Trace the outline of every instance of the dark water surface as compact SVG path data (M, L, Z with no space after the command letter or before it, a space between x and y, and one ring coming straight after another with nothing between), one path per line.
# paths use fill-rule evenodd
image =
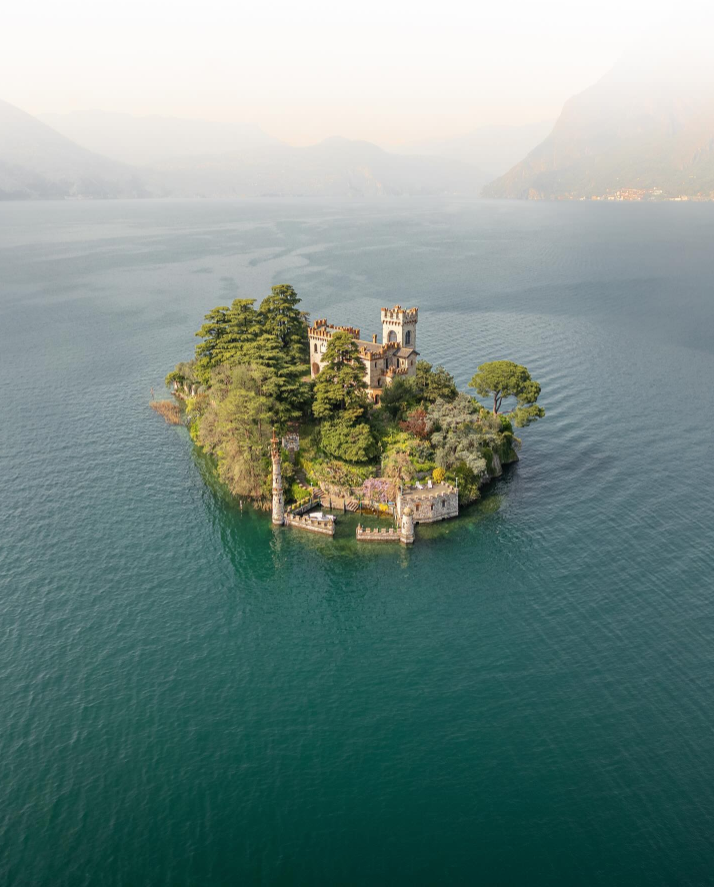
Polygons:
M714 884L714 483L714 205L558 205L400 201L342 206L264 201L260 203L200 202L0 204L0 352L3 394L0 445L0 880L3 885L631 885ZM313 314L377 333L381 305L419 305L418 348L424 358L449 366L462 386L484 360L507 357L526 364L541 383L548 418L524 432L522 460L479 506L458 522L422 532L414 550L381 550L273 529L265 515L239 511L204 479L205 468L182 429L168 428L148 407L149 392L178 359L190 356L203 312L237 296L262 298L276 282L292 282Z

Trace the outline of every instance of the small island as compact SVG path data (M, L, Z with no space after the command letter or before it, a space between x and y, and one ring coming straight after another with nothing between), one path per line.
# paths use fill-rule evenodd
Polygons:
M325 318L310 322L292 285L279 285L256 307L256 299L237 299L229 306L219 306L206 314L193 360L178 365L165 379L175 399L151 403L169 422L186 424L194 442L212 456L219 477L236 498L272 512L273 523L333 535L335 518L314 508L385 515L397 525L385 530L357 528L357 540L413 543L415 525L457 517L459 508L479 500L481 487L502 474L503 466L516 461L521 444L514 432L546 414L537 402L541 389L525 367L504 359L480 365L468 385L480 398L488 398L489 409L475 397L458 390L451 373L420 358L417 348L418 309L398 306L381 309L382 334L363 340L359 328L330 325Z

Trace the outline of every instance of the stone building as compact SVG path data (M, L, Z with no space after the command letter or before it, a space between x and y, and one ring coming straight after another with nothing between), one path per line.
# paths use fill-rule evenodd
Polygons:
M429 486L408 487L401 490L397 497L397 515L400 521L408 508L412 511L414 525L421 523L430 523L457 517L459 512L458 499L458 490L450 484L442 483Z
M375 403L379 403L382 391L398 376L415 376L418 353L416 349L416 329L418 318L418 308L405 309L398 305L391 309L381 308L382 340L380 344L375 333L370 341L360 339L360 329L349 326L335 326L327 323L327 319L318 319L308 328L310 355L311 377L317 376L323 365L324 352L331 337L338 332L348 332L358 343L360 359L364 365L365 379L369 396Z

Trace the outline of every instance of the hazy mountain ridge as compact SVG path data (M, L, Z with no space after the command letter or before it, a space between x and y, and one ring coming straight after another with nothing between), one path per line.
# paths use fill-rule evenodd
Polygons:
M714 90L708 82L700 82L696 89L686 77L672 80L652 77L650 72L623 65L615 68L593 86L567 101L550 135L507 173L484 189L484 196L529 199L573 199L603 196L627 189L650 192L651 196L675 197L681 195L711 197L714 192Z
M179 196L197 195L207 197L236 196L310 196L357 197L453 194L477 196L489 176L469 165L432 157L410 157L393 155L370 143L332 137L316 145L298 148L279 144L256 150L213 156L177 159L153 166L153 185L168 194Z
M0 102L0 199L136 197L220 197L301 196L354 197L429 195L476 196L490 177L470 165L440 158L393 155L370 143L333 138L309 147L295 148L271 138L256 128L207 124L205 133L200 132L200 121L178 121L171 118L150 118L154 138L144 148L135 126L130 115L108 115L112 122L109 133L100 134L102 115L94 112L71 119L81 119L94 130L87 138L94 144L113 139L124 146L114 152L126 156L126 150L154 152L158 147L165 147L169 154L140 169L109 159L80 146L25 112ZM215 150L225 143L212 137L218 131L230 141L242 141L242 149L228 152ZM181 156L197 144L214 149L198 155ZM176 139L175 134L186 122L190 138ZM121 127L126 124L129 132L122 142Z
M7 103L0 101L0 199L18 199L84 197L89 198L146 196L147 192L140 177L135 170L82 148L30 115Z
M394 149L394 153L406 155L430 155L459 161L475 166L494 177L504 174L543 140L553 128L553 120L531 124L517 125L485 125L463 135L449 138L434 138L417 142Z
M278 140L268 135L255 125L218 122L153 115L144 117L121 113L88 110L65 113L44 113L37 118L82 147L123 163L141 167L180 157L225 153L281 144Z

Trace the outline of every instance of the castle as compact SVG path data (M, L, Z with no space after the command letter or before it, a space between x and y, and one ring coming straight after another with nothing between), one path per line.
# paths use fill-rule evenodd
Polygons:
M338 332L345 332L357 343L359 359L364 366L364 377L369 397L378 405L385 389L398 377L415 377L417 360L416 342L417 308L406 309L396 306L381 309L382 343L375 334L371 341L361 340L358 327L329 325L326 319L318 319L308 329L311 377L315 378L324 367L324 356L331 338ZM425 486L417 481L415 487L401 487L396 499L394 514L397 526L389 529L376 529L357 526L356 539L363 542L399 542L410 546L415 540L414 527L420 523L431 523L459 516L458 488L446 483L435 483L428 479ZM318 505L326 506L324 494L319 490L311 490L310 495L286 509L284 503L281 467L281 446L274 430L271 445L272 473L272 520L275 525L292 527L330 536L335 535L335 521L332 515L311 511ZM353 511L344 498L342 509ZM300 445L293 440L293 434L289 442L296 448ZM332 497L327 499L332 510ZM361 498L358 505L362 512Z
M329 325L326 319L318 319L308 329L310 353L311 377L317 376L322 368L324 353L331 337L338 332L346 332L356 340L359 350L359 356L364 366L365 381L370 399L379 404L382 391L398 376L415 376L418 353L416 349L416 327L418 320L418 308L405 309L398 305L391 309L381 308L382 340L381 345L376 334L368 341L360 339L360 330L354 327Z

